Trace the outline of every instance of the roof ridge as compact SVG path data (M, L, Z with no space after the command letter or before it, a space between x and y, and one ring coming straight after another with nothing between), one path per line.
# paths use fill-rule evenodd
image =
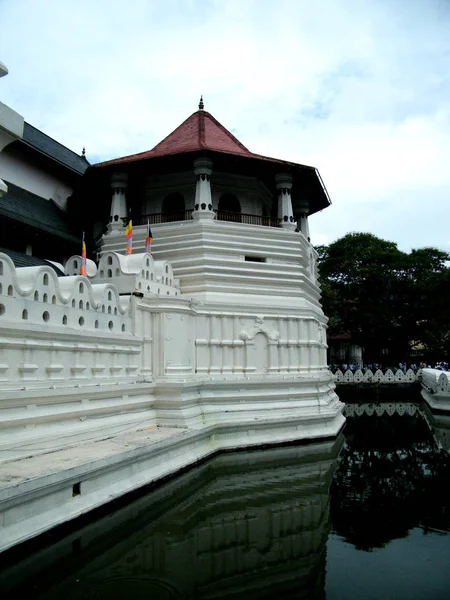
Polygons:
M199 109L198 114L199 121L198 134L198 139L200 147L204 148L206 147L205 132L204 113L206 112L202 109Z
M160 146L169 138L173 135L185 125L196 113L200 112L201 111L196 111L193 113L188 117L177 127L153 147L151 149L137 154L142 154L156 151L158 148ZM135 155L130 155L133 156Z
M240 142L240 140L234 136L231 132L220 123L212 114L207 111L201 110L203 111L199 111L208 116L213 123L220 128L222 132L226 134L229 138L241 148L247 152L251 153L252 154L250 150Z
M54 138L50 136L41 130L30 123L29 123L25 121L25 125L28 127L33 129L62 148L74 155L76 157L81 159L81 155L78 154L73 150L67 146L66 146Z

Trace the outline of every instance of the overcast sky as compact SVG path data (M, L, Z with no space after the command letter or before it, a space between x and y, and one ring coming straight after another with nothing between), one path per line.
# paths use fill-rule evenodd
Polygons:
M329 243L351 231L366 231L395 242L403 250L433 245L450 252L450 0L127 0L0 0L0 60L9 68L9 75L0 80L0 99L24 116L25 120L79 153L84 145L91 163L150 149L197 109L200 94L204 95L205 107L251 151L317 167L331 196L332 206L309 219L313 244Z

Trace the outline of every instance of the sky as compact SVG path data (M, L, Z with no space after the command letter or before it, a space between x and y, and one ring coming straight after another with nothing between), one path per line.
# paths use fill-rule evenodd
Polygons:
M329 244L350 232L367 232L396 243L401 250L431 246L450 252L450 0L126 0L0 0L0 59L10 71L0 82L0 100L24 116L25 120L78 153L85 146L88 160L93 163L150 149L196 110L202 93L206 109L253 152L318 168L333 205L309 219L312 244Z

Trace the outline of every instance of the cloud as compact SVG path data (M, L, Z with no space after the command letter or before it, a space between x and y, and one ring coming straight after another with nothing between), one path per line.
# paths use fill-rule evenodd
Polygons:
M449 3L443 0L396 2L385 0L323 0L318 4L303 0L226 0L108 1L4 0L0 4L1 40L0 57L11 73L0 81L3 101L25 116L27 120L78 152L85 145L90 159L103 160L151 148L195 110L201 93L207 109L253 151L318 167L334 203L331 208L311 218L312 240L331 241L350 231L365 230L398 243L401 248L435 245L448 249L450 236L442 216L447 211L450 182L450 119L449 115L450 79Z

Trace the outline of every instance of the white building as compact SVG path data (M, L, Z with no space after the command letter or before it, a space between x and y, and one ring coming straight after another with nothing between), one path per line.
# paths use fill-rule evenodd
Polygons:
M71 256L65 264L65 276L58 277L51 265L16 268L9 256L0 253L0 451L0 504L1 550L85 512L135 488L187 466L219 449L335 437L345 421L326 362L326 319L319 304L320 294L316 274L316 253L309 240L308 216L330 205L317 169L253 154L207 112L200 109L152 150L89 167L72 195L79 214L92 217L86 228L91 238L101 233L98 265L88 260L87 276L79 275L80 255ZM133 218L133 253L126 257L124 227L131 211ZM152 255L144 252L148 221L153 233Z

